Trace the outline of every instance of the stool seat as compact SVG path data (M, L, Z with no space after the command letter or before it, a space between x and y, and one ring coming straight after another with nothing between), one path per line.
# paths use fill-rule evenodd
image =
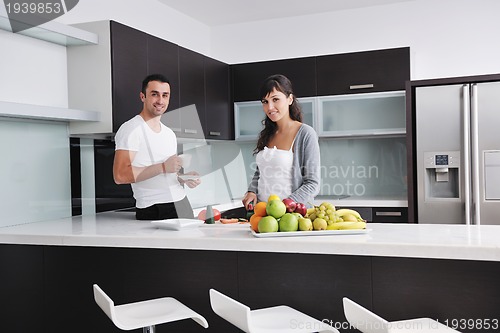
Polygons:
M420 318L390 322L386 320L353 301L348 298L344 297L343 302L345 316L350 325L351 325L363 333L402 333L407 332L430 333L455 333L459 332L430 318Z
M247 306L213 289L210 289L210 300L212 308L216 314L243 331L249 333L301 333L324 332L334 332L339 333L339 331L326 323L320 321L288 306L283 305L253 310Z
M190 318L206 329L208 324L204 317L189 308L174 298L168 297L154 299L131 303L115 306L113 301L104 292L97 284L93 285L95 301L107 316L111 319L115 326L123 330L132 330L141 328L145 331L153 333L155 324L156 325Z

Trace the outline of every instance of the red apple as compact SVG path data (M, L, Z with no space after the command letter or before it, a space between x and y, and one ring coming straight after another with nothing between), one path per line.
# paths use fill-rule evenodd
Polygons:
M286 207L286 211L287 213L291 213L295 211L297 203L292 199L290 198L286 198L282 200Z
M305 204L301 203L296 203L296 206L294 212L296 212L302 215L302 216L306 216L307 212L307 208Z

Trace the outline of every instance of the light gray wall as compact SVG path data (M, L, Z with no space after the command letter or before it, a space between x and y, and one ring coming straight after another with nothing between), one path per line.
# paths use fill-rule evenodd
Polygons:
M415 0L400 3L298 17L219 27L212 30L212 56L220 58L229 63L238 63L265 60L351 52L407 46L411 47L412 79L421 79L495 73L500 73L500 44L496 42L500 27L498 16L500 9L500 1L492 0Z
M500 0L415 0L392 4L289 18L221 26L211 28L180 13L154 0L141 0L139 5L137 0L82 0L73 10L57 19L65 24L106 19L113 19L220 60L231 64L256 61L341 53L406 46L411 46L412 79L422 79L494 73L500 72L500 44L496 42L500 24L497 15L500 11Z

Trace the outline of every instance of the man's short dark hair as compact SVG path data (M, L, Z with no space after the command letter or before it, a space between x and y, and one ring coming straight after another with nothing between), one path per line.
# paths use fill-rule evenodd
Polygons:
M149 82L154 81L158 81L162 83L168 83L170 86L170 81L164 75L160 74L150 74L152 75L148 75L143 81L142 84L142 88L141 90L143 94L146 94L146 88Z

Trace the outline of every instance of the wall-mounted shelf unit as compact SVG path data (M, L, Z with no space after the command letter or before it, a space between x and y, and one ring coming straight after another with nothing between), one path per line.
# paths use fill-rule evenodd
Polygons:
M58 121L99 121L100 113L93 111L89 111L56 107L44 106L27 104L8 102L0 101L0 117L31 119Z
M89 45L98 43L98 35L81 29L66 25L53 21L49 21L39 26L33 27L29 29L18 32L19 34L65 46L76 45ZM11 25L5 7L0 5L0 29L12 32Z

